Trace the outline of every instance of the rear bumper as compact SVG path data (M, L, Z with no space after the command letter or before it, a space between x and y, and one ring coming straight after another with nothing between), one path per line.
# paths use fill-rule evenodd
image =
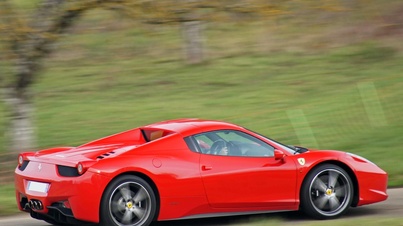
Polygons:
M99 210L102 194L109 180L102 175L88 171L81 176L73 177L63 177L58 174L56 165L44 163L40 163L31 161L23 172L17 167L15 171L15 179L16 199L18 207L21 211L31 212L31 216L38 219L49 218L57 221L61 221L55 218L69 219L66 223L75 219L82 221L99 223ZM28 188L29 182L33 182L48 184L47 192L37 191Z

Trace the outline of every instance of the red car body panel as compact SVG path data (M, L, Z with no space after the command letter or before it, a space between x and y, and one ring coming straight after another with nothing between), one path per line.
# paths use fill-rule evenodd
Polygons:
M75 148L70 147L49 149L33 153L23 154L24 160L29 162L25 169L17 167L15 173L16 198L20 210L25 210L21 200L41 200L44 206L43 210L33 210L46 215L50 209L46 208L57 202L68 201L74 218L84 221L99 222L100 205L103 193L112 180L122 174L131 174L140 175L153 185L159 201L158 220L165 220L224 215L235 213L253 213L273 211L298 210L300 202L300 190L306 176L315 166L325 162L330 162L341 166L352 173L352 179L358 186L355 206L363 205L386 200L387 174L371 162L356 156L337 151L310 151L300 154L291 153L269 139L238 126L223 122L188 119L183 119L157 123L127 131L91 142ZM184 138L192 135L215 130L236 130L253 136L271 145L285 154L284 158L278 159L270 157L217 156L191 151ZM58 166L77 167L80 162L86 170L82 175L72 177L61 176L58 171ZM29 191L28 181L40 182L50 184L47 192Z

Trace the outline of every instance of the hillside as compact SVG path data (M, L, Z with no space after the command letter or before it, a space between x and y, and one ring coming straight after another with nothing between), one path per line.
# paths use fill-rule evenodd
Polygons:
M184 117L194 117L224 120L239 124L285 143L323 149L338 149L359 154L376 163L390 174L390 186L403 186L403 168L396 167L396 161L403 158L403 154L400 149L403 131L402 122L403 49L401 44L403 19L399 13L403 6L399 1L375 1L353 11L310 13L301 11L299 15L285 15L269 21L241 22L211 22L205 25L205 43L208 60L202 65L185 65L182 58L182 41L179 25L160 26L141 25L121 16L102 10L89 12L56 47L56 51L46 60L45 67L33 89L35 100L35 119L38 135L38 149L59 145L77 145L99 137L156 121ZM4 135L7 118L4 103L0 103L0 130ZM9 65L3 60L2 65L5 73L12 71ZM0 136L0 146L6 146L5 136Z

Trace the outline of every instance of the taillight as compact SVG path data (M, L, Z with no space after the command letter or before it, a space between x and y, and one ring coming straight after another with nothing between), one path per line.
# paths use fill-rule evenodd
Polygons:
M77 169L78 174L81 175L85 173L88 169L89 168L94 164L97 162L95 161L82 161L84 162L79 162L76 167Z
M21 167L24 161L24 159L22 155L20 154L18 157L18 167Z
M77 170L80 175L82 175L84 172L84 168L82 163L79 163L77 166Z
M21 171L25 170L25 169L29 163L30 159L29 157L31 157L35 155L35 153L31 152L27 152L19 154L17 162L18 162L18 166L17 166Z

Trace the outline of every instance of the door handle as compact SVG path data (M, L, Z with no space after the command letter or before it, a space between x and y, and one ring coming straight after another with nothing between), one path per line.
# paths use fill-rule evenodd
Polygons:
M203 171L212 170L212 167L211 166L207 166L203 165L202 168Z

